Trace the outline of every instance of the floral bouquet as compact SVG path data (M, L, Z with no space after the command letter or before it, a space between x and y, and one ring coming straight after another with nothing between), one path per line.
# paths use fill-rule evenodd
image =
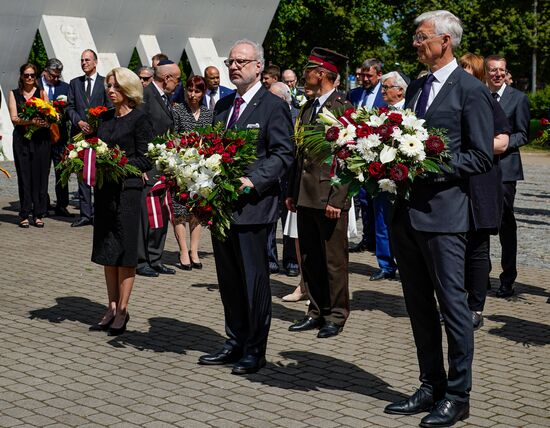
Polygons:
M141 176L141 171L136 167L128 164L128 160L122 151L117 147L111 148L103 141L94 136L89 138L82 138L68 144L61 162L56 168L61 170L60 181L63 185L67 185L71 174L75 173L85 181L88 185L102 187L105 181L114 182L120 182L129 175Z
M60 116L64 116L65 110L67 106L67 96L63 95L59 95L52 103L54 107Z
M34 118L40 118L51 124L57 123L60 119L60 115L52 104L37 97L32 97L23 104L20 112L18 115L21 119L30 121ZM33 134L40 128L39 126L32 124L27 126L27 130L23 137L31 139Z
M107 107L103 106L99 105L101 106L91 107L86 110L86 122L93 128L97 130L99 123L99 119L102 113L108 110Z
M541 128L539 130L536 134L536 138L532 142L537 145L544 146L550 146L550 121L545 118L540 118L539 123Z
M368 109L360 106L358 109L350 108L342 114L333 114L325 107L319 115L318 121L325 125L325 131L302 129L298 132L297 143L299 149L305 149L320 160L331 164L331 176L334 185L350 183L349 195L354 196L363 186L373 197L381 192L388 192L392 200L399 198L409 199L411 185L415 178L431 174L440 174L449 167L450 157L448 150L444 131L435 129L427 130L424 125L425 121L417 118L411 110Z
M215 237L220 240L225 240L231 223L234 203L240 196L238 190L242 184L239 178L245 176L245 170L256 158L256 148L257 130L225 130L223 124L219 124L176 135L169 135L158 137L149 144L148 157L154 161L158 170L163 174L169 187L175 189L175 195L190 213L194 214L202 224L208 226Z

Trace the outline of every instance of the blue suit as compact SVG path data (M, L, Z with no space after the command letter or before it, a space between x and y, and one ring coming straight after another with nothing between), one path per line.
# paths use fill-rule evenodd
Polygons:
M383 220L385 211L383 207L387 205L387 201L382 201L375 203L363 187L357 197L361 211L361 215L363 230L363 235L361 243L368 247L377 247L377 259L378 257L378 246L383 246L380 249L381 258L378 259L379 265L384 272L393 273L396 269L392 256L391 259L391 264L381 261L387 259L386 255L391 254L389 246L389 237L386 224ZM346 99L356 107L359 107L362 99L367 97L366 90L362 86L349 91ZM373 108L386 107L387 103L383 99L381 91L381 82L379 82L379 86L372 106Z
M219 85L218 89L220 97L218 101L227 96L235 92L235 90ZM201 104L208 107L208 104L206 92L201 101Z

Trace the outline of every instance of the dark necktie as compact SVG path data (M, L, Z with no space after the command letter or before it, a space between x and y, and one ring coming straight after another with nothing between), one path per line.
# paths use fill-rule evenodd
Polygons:
M244 99L241 97L239 97L235 99L234 104L233 111L227 126L227 130L233 127L237 121L239 117L240 113L240 106L244 103Z
M86 83L87 83L85 92L88 100L89 101L91 97L91 91L92 81L91 77L86 77Z
M310 124L314 122L315 117L317 113L317 110L320 105L319 99L315 99L312 105L311 110L311 114L310 119L308 123Z
M52 100L53 102L54 94L54 87L50 85L49 84L48 97L51 103Z
M209 98L209 106L208 106L211 111L215 110L214 109L215 103L216 103L215 98L217 91L215 90L211 90Z
M169 109L169 103L168 98L166 94L163 94L161 97L163 101L167 108L168 107Z
M372 94L372 89L366 89L363 91L363 95L362 100L360 106L363 107L366 105L367 101L369 95Z
M424 118L427 110L428 101L433 81L435 80L434 74L429 74L426 79L422 87L422 91L418 99L415 110L417 117L421 119Z
M492 94L491 92L492 97L498 102L500 97L499 96L498 92L493 92Z

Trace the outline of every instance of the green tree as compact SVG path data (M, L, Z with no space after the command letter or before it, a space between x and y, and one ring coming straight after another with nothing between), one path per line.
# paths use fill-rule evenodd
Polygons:
M39 31L37 29L35 36L28 58L28 62L33 64L37 66L39 70L43 70L48 58L41 36Z

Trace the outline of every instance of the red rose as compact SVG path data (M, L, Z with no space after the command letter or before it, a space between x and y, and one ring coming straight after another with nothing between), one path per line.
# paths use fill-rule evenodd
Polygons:
M433 135L428 138L425 144L426 153L429 155L437 155L441 153L444 149L445 147L443 140L438 136Z
M390 169L390 178L395 181L397 182L404 181L408 178L409 169L403 164L399 163Z
M376 179L380 179L384 177L386 168L385 165L380 162L372 162L369 166L368 171L370 176L371 176Z
M358 138L367 137L373 133L373 129L369 126L363 123L356 128L356 135Z
M396 125L400 125L401 124L403 120L402 115L394 112L393 112L388 115L388 120L391 122Z
M351 156L351 153L347 148L343 147L336 153L336 156L341 159L344 160Z
M541 118L540 120L540 124L543 126L545 126L549 124L550 122L547 118Z
M376 133L381 136L382 141L386 141L390 139L393 132L394 127L388 124L384 124L374 129L374 133Z
M89 137L91 138L86 138L85 141L90 144L96 144L98 142L98 138L96 137Z
M125 156L122 156L118 163L119 166L125 166L123 165L127 164L128 160Z
M228 163L232 162L232 159L230 154L226 152L225 151L222 155L222 160L224 163Z
M378 112L380 115L384 113L389 113L389 108L387 107L380 107L378 110Z
M68 144L66 148L67 148L67 150L71 151L75 149L73 148L75 148L73 144Z
M77 152L78 158L83 160L84 158L84 150L81 150Z
M232 144L228 146L227 145L226 151L232 154L235 154L237 150L237 149L236 145Z
M186 201L189 197L189 193L187 192L182 192L180 195L180 200Z
M175 147L175 145L173 141L168 141L166 144L166 148L169 149L171 149Z
M339 133L340 132L338 127L334 126L332 126L327 130L325 138L328 141L335 141L338 139Z

